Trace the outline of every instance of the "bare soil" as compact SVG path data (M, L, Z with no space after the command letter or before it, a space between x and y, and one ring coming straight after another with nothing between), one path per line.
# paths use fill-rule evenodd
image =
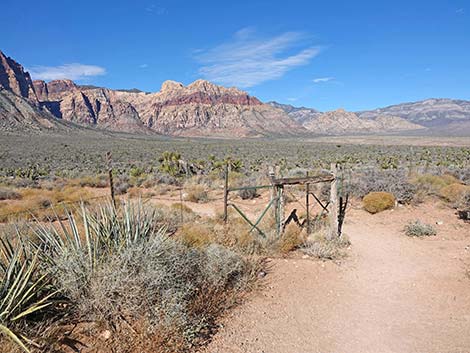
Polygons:
M429 202L416 207L402 207L375 215L371 215L358 208L351 210L347 216L345 230L352 243L347 257L338 262L324 262L299 255L286 259L270 259L271 268L265 279L265 287L247 302L230 313L224 320L218 333L203 352L218 353L264 352L269 353L305 352L366 353L412 352L427 353L470 353L470 280L467 273L470 247L470 225L458 220L453 210L443 205ZM417 219L434 224L439 221L437 236L423 239L409 238L401 230L408 221Z

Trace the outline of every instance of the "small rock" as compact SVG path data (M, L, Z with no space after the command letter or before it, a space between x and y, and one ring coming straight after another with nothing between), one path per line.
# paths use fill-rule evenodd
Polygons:
M436 224L438 225L442 225L445 223L442 221L437 221Z
M306 259L310 257L310 256L306 254L302 256L302 259Z
M105 330L101 333L101 337L105 340L109 340L107 339L111 338L111 331L109 330Z
M265 277L266 276L266 272L262 271L261 270L258 274L258 277L261 278Z

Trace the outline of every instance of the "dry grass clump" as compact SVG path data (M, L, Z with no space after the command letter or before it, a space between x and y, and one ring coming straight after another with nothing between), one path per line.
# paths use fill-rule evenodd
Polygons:
M281 254L286 254L301 247L301 246L306 240L306 232L303 232L301 228L294 224L289 224L286 228L284 232L276 243L276 246Z
M440 191L439 195L444 199L449 202L453 205L457 207L461 205L463 201L466 194L470 192L470 188L469 186L458 183L453 183L442 188Z
M20 193L16 191L11 189L5 188L0 187L0 201L7 200L17 200L22 198L20 197L22 197Z
M197 248L201 248L206 246L214 242L214 232L206 225L194 223L184 224L177 230L176 236L181 242L187 246Z
M19 193L21 196L19 200L11 200L9 203L0 203L0 222L5 222L9 220L21 219L30 220L34 218L45 220L52 217L65 215L65 207L72 203L78 202L82 200L87 200L93 196L89 191L80 187L67 186L60 189L47 190L43 189L32 189L28 188L20 190Z
M319 259L330 260L334 260L340 258L344 256L344 252L343 250L349 246L350 242L347 236L343 234L341 237L336 237L330 240L327 235L328 229L324 227L324 229L309 236L302 247L299 249L303 252L308 255Z
M183 195L183 199L186 201L197 203L203 203L208 201L208 194L205 187L202 185L190 185L185 189L186 191Z
M363 200L364 209L370 213L374 214L388 209L392 209L395 205L395 198L393 194L385 192L371 192L364 197Z
M405 226L404 231L407 236L414 237L435 236L437 233L436 229L432 226L433 225L423 223L419 220L414 221L410 222Z
M417 188L420 192L420 197L422 198L427 195L439 195L441 189L451 184L460 183L458 179L451 175L447 174L441 175L424 174L416 176L412 179L412 182Z
M108 187L108 176L104 174L98 174L100 175L90 176L86 176L81 178L75 179L71 181L71 185L77 185L83 187L103 188Z

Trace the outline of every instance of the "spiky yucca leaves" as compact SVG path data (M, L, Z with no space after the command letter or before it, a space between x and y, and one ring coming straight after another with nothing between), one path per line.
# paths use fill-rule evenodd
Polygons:
M25 249L25 244L19 239L17 244L13 245L9 240L0 239L0 332L14 342L25 351L29 352L27 345L30 340L21 333L21 324L31 316L46 308L52 304L51 297L55 294L48 286L48 279L46 274L41 275L39 270L37 253L33 254Z
M119 251L126 246L164 231L163 229L159 229L156 220L160 219L157 209L144 208L141 202L133 203L129 201L118 210L110 203L100 206L97 211L93 211L82 204L79 213L78 220L73 212L67 212L67 219L64 221L57 217L57 223L52 223L48 225L37 224L36 233L38 241L32 244L41 249L46 261L53 262L56 256L80 252L86 257L88 267L93 268L100 257L104 255Z
M48 225L38 223L35 231L37 239L33 242L33 246L39 251L44 271L48 273L53 280L53 284L70 303L76 306L88 297L90 291L96 281L97 272L115 255L120 254L133 244L156 237L165 238L165 229L159 227L160 216L157 209L144 208L141 202L133 203L129 202L124 204L117 211L110 202L94 210L83 205L75 212L68 212L67 220L58 219Z

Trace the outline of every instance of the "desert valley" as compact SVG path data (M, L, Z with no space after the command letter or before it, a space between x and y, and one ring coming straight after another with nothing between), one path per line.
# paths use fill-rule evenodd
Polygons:
M134 83L135 72L149 69L147 62L130 69L134 51L119 51L124 69L100 80L106 71L96 65L69 64L53 67L24 65L7 51L0 51L0 352L165 353L466 353L470 351L470 100L438 96L371 107L371 101L392 102L379 96L403 97L408 76L397 77L403 88L392 87L390 77L383 77L383 93L370 88L366 104L350 103L361 98L362 82L344 96L346 110L340 100L324 103L346 84L333 76L320 76L308 82L314 89L301 87L302 77L276 85L291 69L305 66L325 49L313 46L292 54L286 43L302 44L312 38L291 31L269 39L250 39L254 30L244 27L230 42L208 49L190 49L202 66L196 75L172 77L174 67L158 67L159 80L148 74L142 76L143 87L119 87L121 76ZM145 6L146 15L167 16L166 7L154 3ZM441 92L425 78L422 92ZM364 78L364 86L380 79L370 64L373 75ZM386 67L392 71L402 58L398 56ZM361 69L355 57L350 57L354 71ZM278 99L286 91L293 91L299 95ZM141 38L119 42L119 49ZM57 44L60 32L55 27L53 42ZM93 48L110 45L108 39ZM122 11L118 4L109 11ZM123 17L131 22L132 12Z

